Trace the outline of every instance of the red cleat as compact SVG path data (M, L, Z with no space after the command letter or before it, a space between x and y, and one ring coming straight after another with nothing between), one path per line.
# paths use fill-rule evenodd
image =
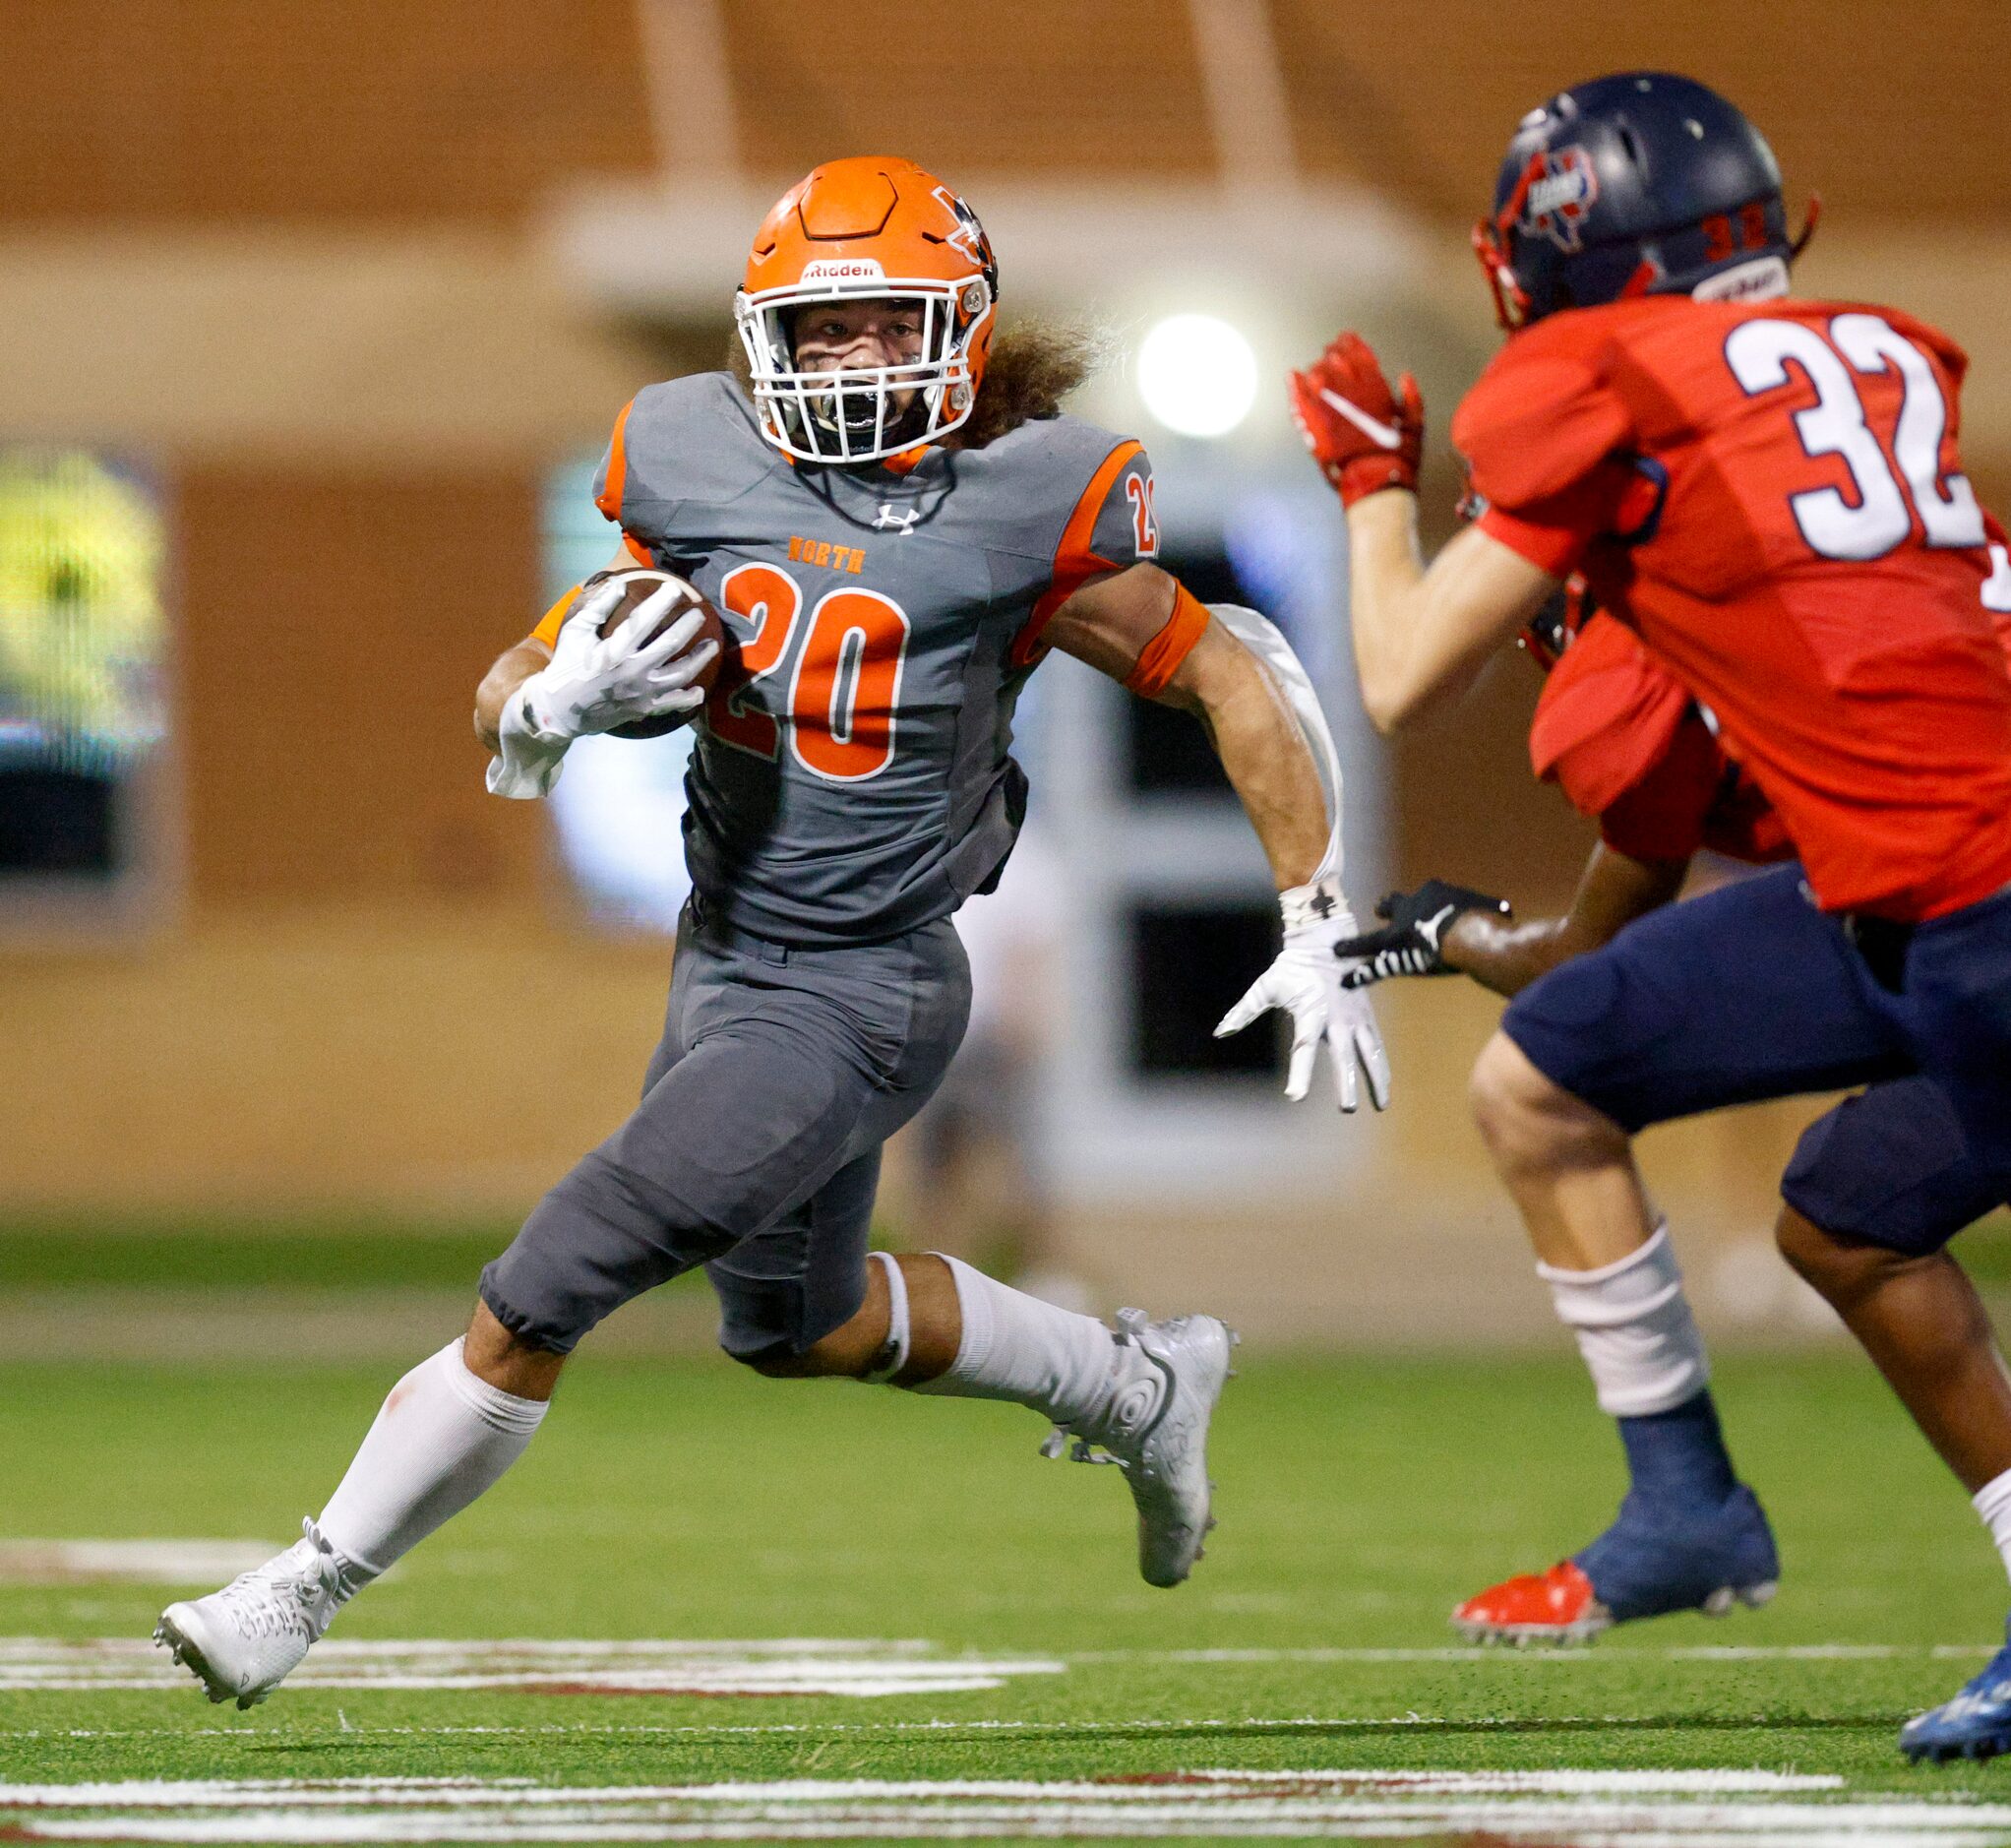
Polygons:
M1575 1563L1567 1559L1541 1574L1520 1574L1478 1594L1456 1608L1450 1621L1467 1640L1482 1643L1511 1642L1520 1646L1533 1642L1575 1643L1588 1641L1614 1623L1612 1615L1595 1595L1589 1578Z

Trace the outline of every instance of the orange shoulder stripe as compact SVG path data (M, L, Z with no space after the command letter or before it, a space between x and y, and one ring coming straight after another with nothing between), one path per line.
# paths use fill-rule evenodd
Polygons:
M1173 608L1166 624L1141 650L1131 674L1125 681L1127 690L1150 698L1164 691L1178 669L1200 639L1209 622L1209 611L1184 586L1176 582Z
M596 508L610 521L619 522L626 474L625 429L635 402L632 399L623 408L616 419L611 439L606 478L600 493L595 499Z
M1090 552L1089 545L1104 500L1114 480L1143 449L1135 440L1120 444L1101 463L1072 510L1057 548L1050 585L1035 604L1028 620L1014 639L1009 657L1013 666L1026 666L1039 657L1039 638L1054 614L1091 576L1123 568Z

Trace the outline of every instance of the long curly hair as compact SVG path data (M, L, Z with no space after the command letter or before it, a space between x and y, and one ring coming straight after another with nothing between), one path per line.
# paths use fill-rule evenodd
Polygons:
M1102 363L1105 340L1085 327L1026 319L1003 326L993 339L977 401L968 420L945 439L945 449L981 449L1027 422L1055 417L1065 401ZM744 347L737 338L729 345L728 368L744 389L751 387L751 376Z
M945 440L946 448L981 449L1026 422L1054 417L1062 410L1064 400L1089 378L1101 359L1101 340L1086 328L1033 320L1003 326L994 340L971 418Z

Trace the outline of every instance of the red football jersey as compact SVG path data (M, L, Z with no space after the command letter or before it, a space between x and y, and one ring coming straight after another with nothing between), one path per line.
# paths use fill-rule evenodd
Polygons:
M1635 636L1610 617L1596 614L1582 628L1550 672L1533 720L1530 741L1532 766L1540 779L1555 780L1576 809L1597 821L1607 845L1637 860L1685 860L1703 848L1759 864L1793 857L1786 832L1752 779L1725 755L1687 690L1654 659Z
M1823 906L1918 920L1967 906L2011 882L2011 674L1991 625L2011 576L1956 461L1957 398L1967 359L1943 334L1895 310L1791 299L1728 304L1650 297L1554 315L1512 338L1459 408L1452 431L1486 504L1482 527L1555 576L1582 568L1599 604L1628 624L1719 720L1724 741L1779 813Z

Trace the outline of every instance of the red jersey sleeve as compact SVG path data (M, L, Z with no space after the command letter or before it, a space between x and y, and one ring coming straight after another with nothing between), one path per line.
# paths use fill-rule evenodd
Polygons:
M1592 538L1616 524L1632 474L1622 457L1633 434L1627 406L1604 374L1604 336L1562 315L1511 338L1457 408L1452 425L1453 442L1468 463L1474 492L1485 505L1480 528L1554 577L1566 576Z
M1530 735L1531 766L1540 780L1554 780L1579 812L1596 819L1645 775L1663 754L1689 705L1688 693L1650 657L1634 635L1610 615L1596 614L1581 629L1551 671L1538 704Z
M1784 832L1755 785L1735 770L1684 688L1652 658L1632 633L1609 615L1595 615L1560 657L1546 683L1531 731L1531 761L1540 778L1554 779L1579 812L1597 819L1606 844L1639 861L1685 860L1704 847L1756 863L1784 857L1790 851Z
M1727 777L1728 767L1706 725L1693 708L1686 708L1654 764L1600 814L1601 838L1615 851L1641 861L1676 861L1688 859L1707 843L1713 811Z

